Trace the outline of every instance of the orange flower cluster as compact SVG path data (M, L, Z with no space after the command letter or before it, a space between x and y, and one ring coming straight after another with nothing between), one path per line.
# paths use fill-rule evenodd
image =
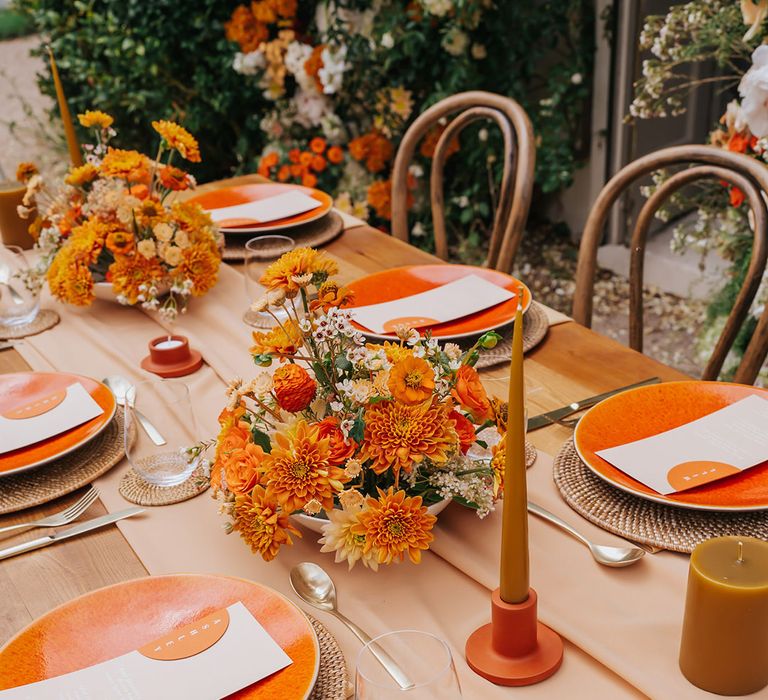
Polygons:
M319 71L324 65L321 54L326 47L322 44L313 48L312 52L305 62L304 69L308 76L312 77L314 79L318 92L322 94L325 89L319 76Z
M423 139L419 149L422 156L426 158L433 158L438 142L442 134L445 130L446 126L436 126L429 131ZM458 137L454 137L449 143L446 152L446 159L460 150L460 145Z
M287 157L283 157L276 151L270 151L259 160L258 173L264 177L276 179L280 182L293 182L308 187L315 187L318 182L318 175L330 167L341 165L344 160L344 153L341 147L334 145L328 147L326 140L320 137L315 137L310 141L307 149L292 148L287 152Z
M281 27L292 26L297 10L297 0L255 0L248 5L240 5L234 11L230 19L224 24L226 39L238 43L242 51L247 53L258 49L260 45L269 39L270 32L269 25L275 25Z
M307 275L311 276L322 275L324 279L338 273L338 265L325 253L311 248L304 247L294 249L284 255L264 272L259 281L261 285L271 290L282 290L288 293L296 293L301 288L296 278L302 278Z
M352 140L349 144L349 151L351 156L356 160L363 162L368 171L372 173L378 173L385 169L386 165L392 157L394 150L392 142L379 132L374 130Z

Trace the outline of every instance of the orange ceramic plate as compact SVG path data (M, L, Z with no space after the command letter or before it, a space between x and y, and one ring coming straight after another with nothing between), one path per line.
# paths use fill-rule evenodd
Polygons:
M513 321L517 306L517 292L522 286L523 296L523 312L527 311L532 299L530 291L522 282L507 274L491 269L465 265L433 264L410 266L390 269L361 278L348 285L356 294L352 308L390 301L424 292L473 274L516 293L511 299L476 313L430 327L433 337L445 339L455 339L474 336L499 328ZM395 335L378 335L359 325L355 324L367 337L390 341Z
M94 438L107 427L115 414L116 404L113 394L106 386L93 379L75 374L57 373L25 372L0 375L0 413L39 398L43 398L76 382L80 383L104 411L101 415L68 431L26 447L0 454L0 478L11 474L42 465L60 457L78 448Z
M205 210L210 210L247 203L282 194L291 190L297 190L320 202L321 206L298 215L261 224L252 222L239 226L222 227L222 231L231 234L240 234L256 233L286 229L314 221L326 215L333 206L333 200L331 196L319 190L303 186L277 183L266 183L262 184L251 184L213 190L199 195L189 200L200 204Z
M768 461L735 475L705 485L668 495L662 495L632 478L597 455L597 451L649 437L693 421L753 394L768 397L768 391L757 387L721 382L688 381L666 383L642 387L608 398L588 411L579 422L574 433L574 442L580 458L598 476L618 488L649 500L690 509L726 511L744 511L768 509Z
M46 679L81 669L130 652L177 628L193 622L240 600L293 661L288 667L228 697L267 700L303 699L309 696L316 679L319 666L319 647L313 628L305 615L292 603L274 590L247 580L223 576L183 574L136 579L93 591L66 603L40 617L10 640L0 651L0 690Z

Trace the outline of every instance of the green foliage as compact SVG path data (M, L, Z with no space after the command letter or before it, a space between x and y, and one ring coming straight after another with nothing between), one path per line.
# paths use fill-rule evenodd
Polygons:
M0 40L5 40L25 36L34 32L34 25L28 16L12 9L0 9Z

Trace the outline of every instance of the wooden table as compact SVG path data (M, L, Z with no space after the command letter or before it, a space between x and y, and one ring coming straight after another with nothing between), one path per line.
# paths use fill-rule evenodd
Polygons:
M56 545L0 562L0 645L34 619L52 608L90 590L148 574L116 526L108 527ZM525 358L525 375L529 413L533 415L585 397L654 376L667 380L686 379L685 375L572 322L550 327L548 338ZM361 226L347 231L326 248L341 264L340 280L347 282L354 273L345 269L345 264L370 272L406 264L440 262L436 258L367 226ZM554 455L571 433L565 428L554 426L532 432L529 439L542 451ZM76 500L82 491L40 507L0 518L0 525L35 519L60 510ZM496 369L482 372L489 390L500 396L506 395L507 366L501 365ZM30 369L18 353L12 349L0 351L0 372L24 371ZM98 502L89 509L88 516L94 517L106 511ZM3 544L18 541L9 537Z

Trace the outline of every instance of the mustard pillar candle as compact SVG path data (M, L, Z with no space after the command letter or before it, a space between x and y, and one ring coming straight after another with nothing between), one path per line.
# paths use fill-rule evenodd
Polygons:
M78 167L83 164L81 152L62 85L55 60L52 52L49 46L48 51L49 56L51 73L53 78L55 88L61 117L64 129L71 162L73 167Z
M691 556L686 603L679 662L682 672L691 683L705 690L722 695L747 695L768 686L768 542L749 537L728 536L710 539L698 545Z
M506 437L506 461L505 465L502 528L500 584L500 597L505 603L517 604L527 600L529 593L529 568L527 490L525 456L525 423L523 357L523 320L522 309L518 306L514 323L510 372L508 414Z

